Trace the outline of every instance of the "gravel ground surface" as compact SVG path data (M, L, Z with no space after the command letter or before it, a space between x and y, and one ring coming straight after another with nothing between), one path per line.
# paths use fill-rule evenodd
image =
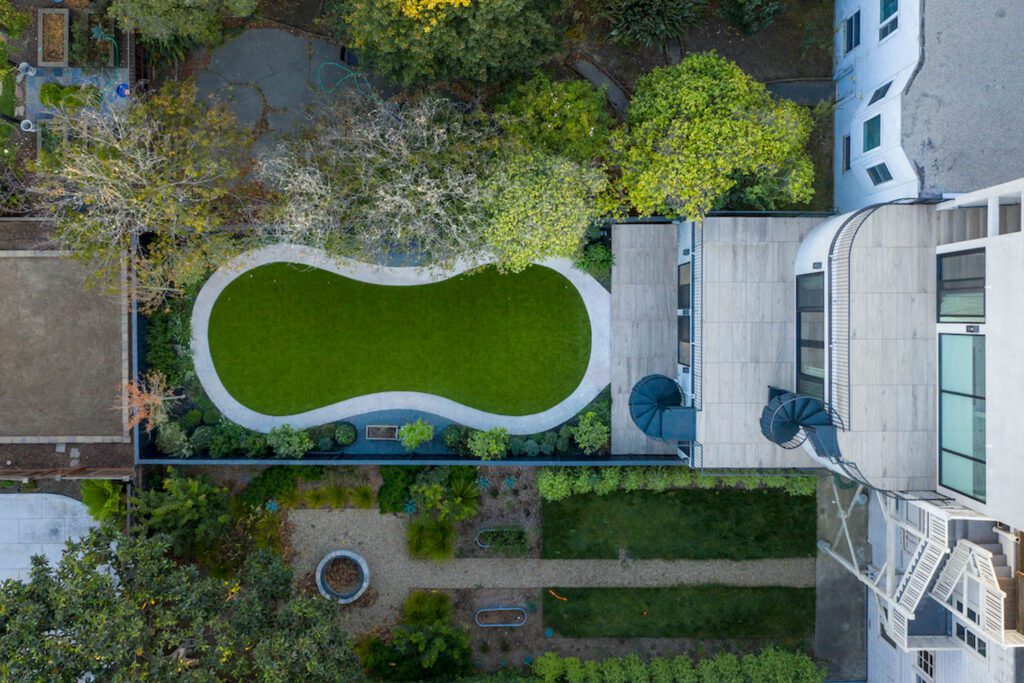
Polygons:
M395 620L403 598L414 588L455 589L573 587L587 586L602 587L629 586L643 587L710 584L809 587L815 586L815 559L805 558L747 561L579 560L493 559L474 558L437 562L410 559L405 548L405 518L397 515L383 515L373 510L292 510L288 514L293 527L291 538L296 576L300 581L307 577L326 553L338 548L350 549L365 556L371 572L370 584L378 598L371 604L346 610L349 631L358 633Z

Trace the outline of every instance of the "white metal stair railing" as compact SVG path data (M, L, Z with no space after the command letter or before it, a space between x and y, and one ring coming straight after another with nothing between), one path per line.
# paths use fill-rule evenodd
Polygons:
M899 605L911 613L916 610L940 563L948 551L946 520L929 513L926 517L927 535L919 543L905 572L902 577L894 595Z
M941 573L932 592L932 596L940 603L944 603L948 600L966 568L970 555L969 547L962 543L958 543L952 553Z
M981 627L986 634L997 639L1002 643L1004 634L1004 612L1006 595L999 587L991 552L968 541L971 551L976 563L979 582L982 594Z
M891 609L889 617L889 627L887 630L889 637L902 649L907 650L909 642L908 621L906 616L899 609Z

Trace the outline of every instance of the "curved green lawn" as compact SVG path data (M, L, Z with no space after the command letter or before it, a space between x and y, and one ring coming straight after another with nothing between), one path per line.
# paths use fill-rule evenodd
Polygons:
M209 346L218 376L234 398L247 407L268 415L291 415L350 398L383 391L417 391L439 395L477 409L507 415L524 415L546 410L566 398L580 383L589 361L591 334L588 314L578 290L558 272L536 265L518 274L502 275L492 268L421 286L386 286L363 283L322 270L277 262L252 269L230 283L214 303L209 323Z

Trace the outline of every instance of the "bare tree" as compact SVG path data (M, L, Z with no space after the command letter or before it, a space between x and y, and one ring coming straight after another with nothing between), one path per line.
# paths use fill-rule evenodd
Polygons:
M173 395L163 374L155 369L118 387L117 404L119 408L122 400L126 400L129 408L129 417L128 430L145 423L146 432L151 432L154 428L166 423L169 417L169 402L181 399L181 395Z

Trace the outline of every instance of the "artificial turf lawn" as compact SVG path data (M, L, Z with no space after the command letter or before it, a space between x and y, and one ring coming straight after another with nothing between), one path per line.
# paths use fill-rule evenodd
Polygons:
M581 296L573 284L553 270L535 265L518 274L501 274L492 268L421 286L385 286L364 283L318 269L274 262L245 272L226 287L213 306L209 324L209 345L218 376L235 399L252 410L271 415L291 415L362 395L386 391L417 391L435 394L480 410L509 415L531 414L552 407L572 393L584 375L590 356L591 333L589 319Z
M815 590L811 588L765 587L741 587L710 585L660 588L554 588L554 593L568 600L560 600L544 591L543 622L560 636L580 638L623 637L737 638L799 640L813 634L815 619Z
M687 489L656 493L648 491L616 492L601 496L595 494L575 495L556 502L544 501L542 509L543 558L552 559L583 558L616 559L622 547L628 556L637 559L749 559L814 556L816 549L816 504L814 496L793 496L775 490L708 489Z

